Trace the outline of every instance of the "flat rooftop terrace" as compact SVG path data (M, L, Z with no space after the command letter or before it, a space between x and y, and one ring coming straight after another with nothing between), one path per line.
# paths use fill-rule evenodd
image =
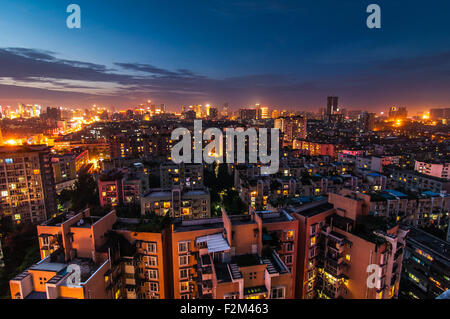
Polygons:
M209 229L221 229L224 227L223 223L222 218L208 218L204 219L190 220L185 220L177 219L173 224L173 232L182 232L202 230Z
M271 223L286 222L294 220L288 213L280 211L273 211L275 212L269 211L260 211L255 213L262 219L263 223Z
M72 261L64 262L64 254L59 254L52 259L52 257L48 257L33 265L27 271L43 271L54 272L62 278L64 276L68 273L68 268L71 269L77 268L73 266L78 266L80 270L81 282L87 281L93 273L94 273L99 269L101 265L94 263L91 259L85 258L74 258Z
M293 210L293 212L306 217L311 217L316 215L327 211L333 209L334 206L330 203L329 204L327 199L325 200L304 205L299 208Z

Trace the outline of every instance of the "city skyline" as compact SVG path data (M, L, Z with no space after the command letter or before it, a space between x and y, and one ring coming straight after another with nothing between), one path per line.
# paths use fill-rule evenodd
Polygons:
M445 13L450 4L422 7L418 1L409 2L409 7L378 0L382 13L382 29L369 29L365 26L367 1L359 3L323 1L324 5L289 2L249 1L213 1L205 5L201 3L137 3L133 8L116 1L91 3L86 1L77 1L81 8L82 29L70 29L65 26L67 4L49 1L44 4L32 4L22 1L6 2L3 9L9 14L0 21L1 34L0 61L0 106L15 106L19 103L37 103L43 106L87 107L94 104L121 109L133 107L149 99L158 104L166 104L168 111L179 111L182 105L209 104L220 107L227 101L232 109L258 104L288 109L311 111L326 107L325 96L340 96L340 106L349 109L360 109L376 112L385 111L391 106L405 106L413 114L418 111L448 107L450 98L448 73L450 62L449 36Z

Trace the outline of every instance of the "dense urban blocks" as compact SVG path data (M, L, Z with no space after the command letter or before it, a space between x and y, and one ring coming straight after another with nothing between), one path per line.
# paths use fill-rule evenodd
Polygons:
M74 130L70 138L51 141L49 145L21 145L25 141L6 139L0 153L0 176L2 229L8 236L8 219L13 225L34 224L38 234L40 260L9 281L11 298L148 299L154 298L201 299L366 299L435 298L448 289L448 259L445 252L450 208L445 137L423 117L416 122L406 117L406 109L394 106L385 118L361 112L348 112L331 96L328 108L316 114L294 113L273 110L271 119L266 107L217 114L212 107L186 107L181 116L171 115L160 107L141 108L111 115L101 109L89 115L99 118ZM195 125L190 116L203 119L208 127L278 128L280 132L279 168L275 174L263 174L263 162L249 163L173 163L171 131L180 126L194 133ZM402 132L410 132L404 127L410 121L431 131L420 137L407 137ZM50 108L44 117L49 124L57 123L64 115ZM39 108L22 106L22 113L32 118ZM11 249L3 241L4 263L8 267ZM197 145L199 151L205 151L211 140L211 136ZM242 143L248 157L250 138ZM49 209L52 198L57 198L57 208ZM36 200L44 203L44 207L35 206Z

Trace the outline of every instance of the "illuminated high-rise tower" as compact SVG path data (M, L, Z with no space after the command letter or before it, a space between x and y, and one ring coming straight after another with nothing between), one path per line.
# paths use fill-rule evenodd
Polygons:
M228 115L229 110L227 109L229 109L229 105L228 103L224 103L223 108L222 114L224 117L228 117L229 113Z

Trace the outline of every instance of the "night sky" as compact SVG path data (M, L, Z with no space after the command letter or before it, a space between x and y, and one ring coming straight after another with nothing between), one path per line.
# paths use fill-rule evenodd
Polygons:
M338 95L343 108L383 111L390 105L406 106L412 112L426 110L432 107L450 107L450 1L317 0L313 1L219 0L104 1L96 0L2 0L0 10L0 105L15 105L19 103L38 103L44 106L88 107L92 104L114 106L116 110L131 107L150 99L157 104L165 103L170 109L179 111L182 104L210 104L220 106L226 101L234 108L260 103L266 105L299 110L315 110L325 106L327 95ZM368 29L366 25L366 6L371 3L380 4L382 11L382 29ZM81 6L82 28L77 30L66 28L66 8L71 2Z

